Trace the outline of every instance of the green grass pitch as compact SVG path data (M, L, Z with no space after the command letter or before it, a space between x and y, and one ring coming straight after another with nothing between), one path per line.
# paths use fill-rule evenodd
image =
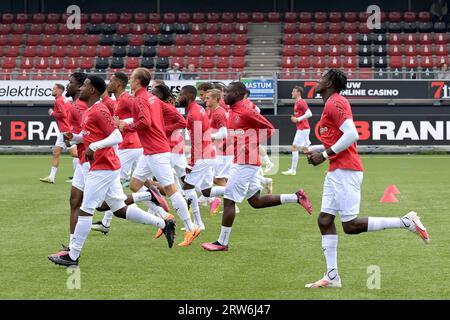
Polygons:
M0 299L450 299L450 288L446 283L450 273L450 215L449 211L450 195L450 157L445 155L427 156L410 155L398 156L363 156L365 171L362 192L361 215L399 217L411 210L417 211L430 232L431 244L427 246L415 235L405 230L388 230L351 236L343 233L341 226L337 226L339 236L338 259L343 288L312 290L303 288L306 283L319 279L326 268L321 246L321 238L316 222L320 207L323 181L327 166L311 167L301 158L297 176L288 178L279 173L274 176L274 193L288 193L304 187L313 201L314 215L309 217L302 208L295 204L260 210L253 209L246 203L241 205L241 213L237 215L230 240L230 251L216 253L203 251L199 245L203 242L216 241L220 227L220 216L210 218L206 207L202 211L207 230L188 248L174 247L169 250L165 239L153 240L155 228L113 218L111 233L107 236L91 231L80 258L80 289L67 289L68 274L66 268L56 266L47 259L47 255L59 249L61 243L67 244L69 212L68 200L70 185L64 181L71 173L71 159L63 157L55 186L44 184L37 179L47 175L50 168L50 156L0 156L0 249ZM379 203L384 190L392 182L400 189L399 203ZM381 274L381 289L367 289L368 269L372 265L379 266ZM290 156L281 156L279 172L290 166ZM178 225L177 244L183 238ZM102 217L97 212L94 222Z

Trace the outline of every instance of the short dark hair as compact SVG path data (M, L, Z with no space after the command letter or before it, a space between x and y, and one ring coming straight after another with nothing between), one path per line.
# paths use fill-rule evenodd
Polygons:
M168 102L169 99L175 99L174 96L171 91L169 87L165 85L158 85L153 88L156 89L162 94L161 100L165 102Z
M216 89L223 90L223 89L225 86L225 84L221 82L213 82L212 85L214 89Z
M57 86L60 90L64 92L65 89L64 85L57 83L54 85Z
M87 79L91 80L90 81L90 83L96 90L100 95L104 93L106 89L106 84L102 77L95 75L89 75Z
M233 88L233 90L235 90L239 98L240 97L244 97L245 93L246 95L247 88L242 82L234 81L236 82L231 82L229 85L229 87Z
M126 87L128 83L128 76L123 72L116 72L115 71L114 76L123 86L124 87Z
M71 74L71 78L72 76L77 82L80 86L83 85L85 80L87 79L88 75L86 73L82 72L75 72Z
M347 77L345 73L343 71L336 69L329 69L327 73L326 74L328 81L331 81L334 89L337 91L335 92L340 92L346 88L347 81Z
M146 87L148 86L151 80L151 74L149 70L145 68L140 67L140 68L135 69L136 78L138 79L141 85L141 86Z
M293 87L295 88L294 89L298 91L299 91L302 95L304 91L303 87L297 85Z
M214 87L212 83L208 82L203 82L198 85L198 90L201 91L207 91L213 89L214 89Z
M247 87L246 92L247 96L250 96L251 93L249 89Z
M190 95L195 99L195 98L197 95L197 90L194 86L190 85L185 85L187 86L184 86L180 89L186 92Z

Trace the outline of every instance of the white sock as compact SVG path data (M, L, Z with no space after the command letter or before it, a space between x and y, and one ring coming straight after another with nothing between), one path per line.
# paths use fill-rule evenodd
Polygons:
M297 166L299 157L299 153L298 150L296 151L292 151L292 162L291 169L292 171L296 171L297 170Z
M167 218L168 214L162 207L156 205L152 202L149 202L150 206L149 207L149 211L150 209L151 213L156 215L165 220Z
M194 223L199 227L204 226L203 222L201 218L198 200L197 194L195 190L196 189L188 189L190 190L185 190L186 197L192 201L191 204L192 212L194 220Z
M146 191L147 192L140 192L142 191L136 193L132 193L132 196L134 203L146 201L150 201L152 198L152 197L151 193Z
M71 244L73 239L73 234L70 234L69 241L69 248Z
M137 207L138 206L134 204L127 207L126 215L126 219L134 222L144 224L157 226L159 228L164 228L165 226L165 221L162 219L158 217L148 213Z
M322 246L324 254L326 259L327 269L327 276L329 280L334 280L338 274L337 259L337 253L338 235L322 235Z
M368 220L368 231L377 231L386 229L397 228L409 228L409 224L408 226L403 223L401 218L396 218L374 217L369 217Z
M78 164L78 158L73 158L73 170L75 171L76 168Z
M215 186L211 188L210 196L212 197L223 196L225 191L225 187L221 186Z
M52 165L51 170L49 176L51 180L55 180L55 177L58 169L57 167L53 167Z
M281 204L292 203L297 203L298 201L297 195L295 194L281 194L280 197Z
M221 230L220 235L218 241L221 245L225 246L228 245L230 235L232 227L227 227L221 226Z
M170 198L172 205L174 209L180 217L183 222L185 229L190 232L194 230L194 227L190 218L188 209L187 204L185 200L179 191L175 192Z
M106 227L110 227L111 222L113 217L113 212L110 210L109 210L104 213L104 216L102 220L102 224Z
M90 215L88 216L79 216L78 219L70 246L70 250L69 255L72 260L77 260L80 255L83 246L91 229L92 223L92 216Z

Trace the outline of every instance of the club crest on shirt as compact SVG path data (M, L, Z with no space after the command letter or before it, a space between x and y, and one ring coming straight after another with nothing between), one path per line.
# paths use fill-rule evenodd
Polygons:
M320 127L319 130L319 134L322 135L323 133L328 131L328 128L326 127Z
M149 98L149 103L152 104L154 103L156 99L154 98L156 97L152 96Z
M240 121L240 117L241 116L238 115L234 116L234 121L235 123L239 123Z

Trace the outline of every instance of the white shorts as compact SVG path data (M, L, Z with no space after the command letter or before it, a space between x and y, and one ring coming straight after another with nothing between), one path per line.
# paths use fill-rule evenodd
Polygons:
M214 177L219 178L228 178L230 174L231 167L233 163L233 160L234 156L216 156L216 160L214 168Z
M117 156L119 157L121 164L121 174L120 179L124 179L128 178L131 170L134 164L137 163L141 155L143 155L143 148L135 148L131 149L118 149L117 152Z
M213 185L214 171L215 159L201 159L196 161L195 165L193 167L191 172L186 175L185 179L185 183L198 187L202 190L208 189L212 187Z
M80 190L80 191L84 191L86 177L88 173L90 168L90 164L89 162L85 162L82 164L80 164L79 159L73 175L72 183L72 186Z
M185 155L176 153L171 153L171 165L175 172L175 175L179 178L184 177L186 174L187 161Z
M241 203L244 199L248 199L255 195L259 191L261 191L262 187L260 183L259 172L260 167L256 166L248 165L234 164L231 166L230 175L225 190L224 198L231 200L237 203Z
M354 219L358 215L360 207L361 192L361 186L363 179L363 172L350 170L338 169L327 173L324 184L323 190L322 205L321 212L327 213L335 216L339 211L342 222L347 222Z
M310 133L310 129L306 129L304 130L297 130L294 138L293 145L297 146L298 147L309 147L311 144L309 137Z
M127 197L124 193L120 181L120 169L115 171L107 170L94 170L89 172L86 178L85 189L82 204L80 208L83 211L90 214L94 214L96 208L100 206L105 200L112 212L114 212L126 206L124 201L125 201Z
M171 165L171 155L170 151L165 153L156 154L150 155L144 155L140 157L138 163L134 172L133 173L133 177L143 182L151 179L154 175L163 188L174 183L174 176Z
M57 137L57 139L55 143L55 147L59 147L63 149L63 150L70 149L71 149L77 146L75 145L73 145L69 148L68 148L64 142L64 138L63 133L60 132Z

